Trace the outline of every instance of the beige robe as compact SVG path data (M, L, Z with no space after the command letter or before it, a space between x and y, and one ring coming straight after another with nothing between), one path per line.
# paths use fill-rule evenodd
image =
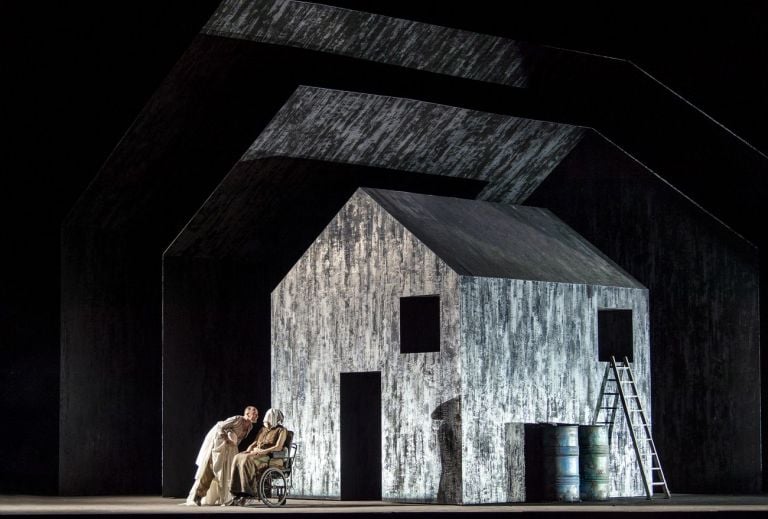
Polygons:
M213 505L226 503L229 499L230 476L232 471L232 460L238 452L237 444L245 438L252 428L252 423L242 416L235 416L219 422L207 433L196 460L198 468L195 475L195 481L187 498L186 504L194 505L195 495L202 494L201 504Z
M258 496L258 482L267 467L272 466L283 467L283 459L272 459L268 456L258 456L249 455L244 452L234 456L230 487L232 494ZM258 434L255 443L258 449L267 449L275 446L279 440L280 434L286 429L280 425L270 429L263 427Z

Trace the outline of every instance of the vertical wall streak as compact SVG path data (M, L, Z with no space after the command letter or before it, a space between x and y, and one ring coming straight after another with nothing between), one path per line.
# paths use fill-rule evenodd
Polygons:
M633 309L634 366L644 398L650 392L647 293L646 289L490 278L460 277L366 193L359 189L315 241L272 293L272 404L287 410L287 423L302 444L301 470L294 475L297 495L339 498L339 381L341 372L380 371L382 375L382 442L383 499L402 501L488 503L524 500L524 423L591 423L605 367L598 359L597 330L598 308ZM400 354L399 348L399 297L436 294L441 296L441 351L437 353ZM612 496L643 495L636 459L622 418L617 425L612 443Z
M301 445L300 469L294 475L294 490L297 495L334 498L339 496L339 376L340 372L382 371L382 497L386 500L432 502L440 495L446 502L459 494L458 488L445 488L459 483L450 467L444 467L446 444L455 432L459 391L457 275L366 195L359 191L331 222L272 294L272 402L286 412L286 426L294 430ZM401 354L399 348L399 297L432 294L441 296L441 352ZM446 458L455 461L456 455Z
M521 435L509 434L511 424L546 423L591 424L606 364L598 361L597 338L597 308L628 308L633 310L634 363L640 394L646 396L650 393L648 345L647 290L490 278L461 277L461 362L462 366L464 487L462 500L466 503L487 503L525 500L524 488L510 478L519 477L517 470L510 472L510 455L519 457L524 439ZM620 417L611 442L611 496L643 495L644 490L624 419ZM505 440L522 442L517 447L505 445ZM491 482L484 474L495 474Z
M547 207L649 288L651 300L653 401L657 416L654 439L672 492L760 492L761 470L759 259L757 250L640 165L626 160L622 153L594 136L585 140L538 189L527 203Z

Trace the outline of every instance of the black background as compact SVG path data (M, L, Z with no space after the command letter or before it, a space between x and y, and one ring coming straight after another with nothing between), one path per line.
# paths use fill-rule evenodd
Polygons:
M3 163L4 169L2 191L5 204L26 195L44 204L46 208L21 213L29 222L66 213L159 84L219 2L213 0L179 0L124 2L25 2L2 0L0 6L4 27L0 35L2 82ZM578 3L514 2L514 10L505 2L476 1L472 2L338 2L333 3L397 16L503 35L508 37L629 60L764 153L768 152L768 135L763 126L768 117L768 5L762 2L730 2L726 5L687 6L646 3Z
M58 302L59 292L59 230L60 222L156 88L217 5L217 1L27 2L0 0L0 66L0 122L2 129L0 192L0 258L0 319L2 363L0 370L3 439L17 442L18 460L43 460L57 455L57 413L59 365L53 361L59 346ZM762 153L768 153L768 132L763 131L768 115L768 5L758 2L731 2L719 5L667 5L648 3L622 3L552 4L544 2L380 2L329 2L377 12L630 60ZM41 475L39 481L12 481L13 468L5 462L0 491L28 490L33 483L43 492L55 488L55 472ZM753 226L737 230L765 242L761 214L748 215ZM47 442L24 434L28 429L47 430ZM737 169L723 173L728 182L742 182ZM707 208L719 214L729 214L737 207Z

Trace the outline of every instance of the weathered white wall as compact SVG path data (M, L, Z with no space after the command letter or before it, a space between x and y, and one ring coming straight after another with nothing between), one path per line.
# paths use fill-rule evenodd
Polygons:
M624 308L633 310L634 360L633 367L646 408L650 413L649 337L647 291L643 289L621 288L489 278L461 277L463 472L463 503L525 501L524 468L517 465L522 458L524 436L520 423L548 423L591 424L606 364L598 362L597 327L597 308ZM618 424L611 440L611 496L644 495L641 479L623 415L619 414Z
M382 379L382 498L400 501L487 503L525 500L524 423L591 424L605 368L597 359L597 313L599 308L629 308L633 310L634 364L642 396L650 395L647 290L640 289L458 276L364 192L358 191L315 241L272 294L272 403L286 412L286 423L301 444L300 468L294 475L294 495L339 498L340 372L380 371ZM441 298L441 351L437 353L400 354L399 347L399 300L401 296L439 294ZM622 415L611 442L612 496L643 495L640 476Z
M455 398L459 396L458 315L458 276L421 243L363 193L359 190L316 240L272 294L272 405L285 410L287 427L294 430L301 445L299 468L293 475L293 495L339 498L339 372L382 371L382 499L396 500L435 501L439 492L443 500L458 496L458 479L453 480L453 488L446 488L450 478L444 478L441 489L441 441L457 432ZM441 353L400 354L399 350L399 298L403 296L437 294L441 296Z

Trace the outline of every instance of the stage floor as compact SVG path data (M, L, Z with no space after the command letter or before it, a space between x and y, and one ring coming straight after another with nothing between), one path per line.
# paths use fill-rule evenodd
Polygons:
M290 499L284 507L270 509L260 504L246 507L223 507L215 506L193 507L183 505L184 500L149 496L66 497L11 495L0 496L0 515L14 514L43 516L56 515L108 515L112 516L183 515L196 516L212 514L244 514L265 513L286 515L349 514L356 516L379 516L383 514L394 515L399 519L414 515L427 515L478 514L489 518L493 516L521 513L541 517L554 514L566 513L612 514L625 515L629 513L669 513L679 517L683 515L708 515L715 513L757 514L768 516L768 495L752 495L748 496L680 494L670 500L658 498L651 501L640 498L625 498L596 503L537 503L473 506L406 504L375 501L339 501Z

